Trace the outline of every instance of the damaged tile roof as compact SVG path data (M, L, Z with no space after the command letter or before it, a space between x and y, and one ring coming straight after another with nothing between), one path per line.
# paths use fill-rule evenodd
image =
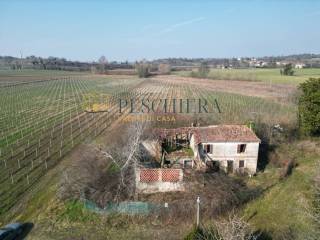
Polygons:
M260 142L260 140L250 128L244 125L211 125L213 126L203 127L193 128L193 131L196 143L217 142Z
M157 135L162 139L166 138L169 136L174 136L177 134L183 134L194 135L196 144L200 143L213 142L261 142L260 140L250 128L244 125L210 125L212 126L200 127L187 127L171 129L156 129Z

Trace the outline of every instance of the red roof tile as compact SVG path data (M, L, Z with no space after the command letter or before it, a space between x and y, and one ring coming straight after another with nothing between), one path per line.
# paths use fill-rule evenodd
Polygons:
M260 140L251 129L244 125L212 125L214 126L202 127L194 128L194 134L196 142L196 143L217 142L260 142Z
M195 139L196 143L217 142L260 142L260 140L251 129L244 125L210 125L212 126L200 127L187 127L171 129L156 129L157 135L162 139L166 138L169 136L173 136L177 134L194 134Z

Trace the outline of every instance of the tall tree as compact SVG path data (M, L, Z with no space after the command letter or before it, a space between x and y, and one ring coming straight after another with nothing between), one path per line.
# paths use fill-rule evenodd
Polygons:
M99 59L100 60L98 60L100 65L100 69L101 73L104 73L105 72L106 64L108 63L106 57L102 55Z
M299 87L302 91L302 95L300 96L299 103L299 120L300 128L303 134L307 135L316 136L320 136L320 78L310 78L307 82L301 83Z

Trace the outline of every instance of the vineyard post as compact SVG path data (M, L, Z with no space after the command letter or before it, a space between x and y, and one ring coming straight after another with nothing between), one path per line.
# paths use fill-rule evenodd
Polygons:
M197 205L196 220L196 225L198 229L200 222L200 198L198 195L197 199L196 203L197 201Z
M10 171L11 181L12 185L14 182L12 171Z
M73 132L72 123L71 124L71 135L72 147L74 146L73 136Z
M97 121L95 124L95 136L97 136Z

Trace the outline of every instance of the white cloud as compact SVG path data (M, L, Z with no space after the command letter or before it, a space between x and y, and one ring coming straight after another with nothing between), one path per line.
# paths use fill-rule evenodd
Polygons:
M161 35L167 33L175 31L177 29L187 25L191 25L191 24L205 20L205 18L203 17L198 17L200 18L196 18L181 22L174 24L171 25L167 27L162 30L159 31L157 35Z

